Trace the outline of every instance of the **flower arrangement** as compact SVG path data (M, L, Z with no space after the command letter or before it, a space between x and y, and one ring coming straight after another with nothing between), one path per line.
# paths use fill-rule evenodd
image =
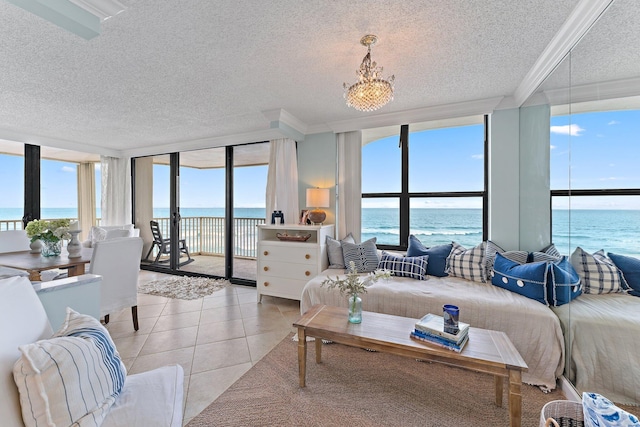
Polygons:
M379 269L364 276L359 275L355 264L352 260L349 264L349 271L344 279L340 279L337 277L334 279L327 277L321 284L321 286L327 285L329 289L337 288L342 295L348 295L349 297L353 297L354 303L356 296L367 292L367 287L380 279L388 279L391 275L391 271L384 269ZM360 279L364 277L362 281Z
M31 243L37 240L41 240L44 242L57 242L63 239L71 239L71 234L69 233L70 219L55 219L50 221L40 220L34 220L28 223L26 228L27 236L31 239Z

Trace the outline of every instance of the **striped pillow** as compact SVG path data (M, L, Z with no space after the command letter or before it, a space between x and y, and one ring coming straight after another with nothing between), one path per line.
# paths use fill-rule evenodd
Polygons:
M374 237L359 244L351 243L342 240L342 246L344 262L345 267L348 269L351 261L354 262L356 270L361 273L366 272L373 272L378 266L379 261L376 244L376 238Z
M584 294L601 294L622 292L623 287L619 271L615 265L605 254L603 250L598 251L593 254L589 254L578 246L571 256L571 263L580 277L583 287Z
M467 249L455 242L452 242L453 247L447 261L447 271L451 276L459 277L478 282L486 282L485 247L485 242L480 243L479 245L471 249Z
M80 314L67 307L67 318L60 330L50 339L20 346L21 357L14 365L14 378L19 390L23 419L26 426L59 425L100 426L125 383L126 370L114 345L106 329L93 317Z
M407 277L419 280L426 280L428 261L429 256L427 255L412 257L407 257L397 256L384 251L382 251L381 259L377 269L385 269L390 271L394 276Z

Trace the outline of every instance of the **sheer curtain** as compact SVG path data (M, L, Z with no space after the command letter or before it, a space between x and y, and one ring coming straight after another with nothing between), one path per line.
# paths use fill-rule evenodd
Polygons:
M131 163L130 158L118 158L105 156L101 156L101 169L102 179L101 186L102 190L101 199L101 225L107 226L129 224L132 222L131 201Z
M93 162L83 162L78 165L78 172L77 176L78 188L78 225L82 232L81 242L87 236L91 227L95 225L96 219L95 171L95 167Z
M360 131L337 133L338 155L338 178L337 195L338 193L337 237L340 239L344 238L348 233L352 233L356 241L359 242L361 238L361 169L362 135Z
M296 144L292 139L278 139L270 141L270 154L267 181L266 196L266 222L270 225L271 218L271 214L274 210L278 210L282 211L286 223L290 224L294 224L298 223L299 208L298 195L298 178Z

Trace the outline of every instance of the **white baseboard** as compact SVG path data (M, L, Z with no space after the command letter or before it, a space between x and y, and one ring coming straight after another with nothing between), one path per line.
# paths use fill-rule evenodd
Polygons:
M560 388L565 395L568 400L572 401L581 402L582 398L571 382L563 376L560 379Z

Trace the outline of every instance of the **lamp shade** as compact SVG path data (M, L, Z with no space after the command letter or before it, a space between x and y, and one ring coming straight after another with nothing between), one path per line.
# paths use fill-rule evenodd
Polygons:
M306 206L314 208L325 207L330 207L330 194L329 189L313 188L308 188L306 191Z

